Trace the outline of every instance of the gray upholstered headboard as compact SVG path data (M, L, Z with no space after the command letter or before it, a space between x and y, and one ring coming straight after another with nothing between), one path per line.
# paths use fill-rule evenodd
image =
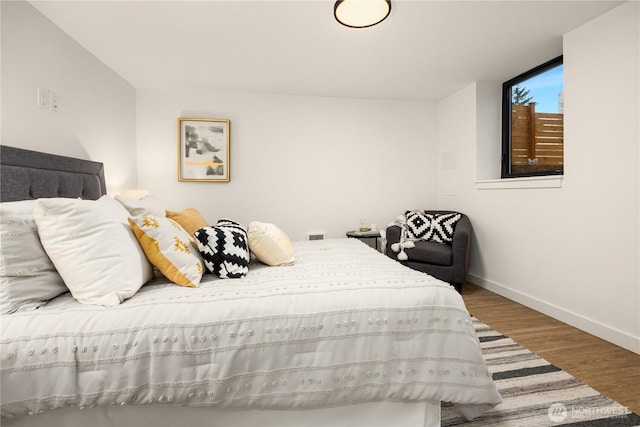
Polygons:
M0 201L5 202L41 198L62 197L90 199L96 200L106 193L103 163L56 155L0 145Z

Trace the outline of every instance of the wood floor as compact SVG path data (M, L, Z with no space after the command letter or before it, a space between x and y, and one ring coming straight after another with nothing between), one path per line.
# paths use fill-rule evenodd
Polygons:
M602 394L629 408L633 412L640 414L640 356L632 352L615 345L498 295L467 282L463 290L463 298L468 309L472 315L504 335L508 336L523 346L587 384Z

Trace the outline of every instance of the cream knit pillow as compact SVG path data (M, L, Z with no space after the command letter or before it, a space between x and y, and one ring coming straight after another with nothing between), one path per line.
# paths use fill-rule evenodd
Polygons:
M252 253L262 262L271 266L283 266L292 265L296 262L293 248L291 242L285 233L273 224L254 221L249 224L248 231L249 247Z

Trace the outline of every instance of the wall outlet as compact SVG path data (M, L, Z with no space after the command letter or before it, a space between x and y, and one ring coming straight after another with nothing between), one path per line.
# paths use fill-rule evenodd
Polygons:
M58 98L56 94L54 92L50 91L49 92L49 111L54 112L58 111L59 106L58 102Z

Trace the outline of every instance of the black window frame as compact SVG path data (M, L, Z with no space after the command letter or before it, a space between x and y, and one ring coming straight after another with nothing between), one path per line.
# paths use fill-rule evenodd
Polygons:
M563 63L563 55L559 56L513 78L503 83L502 88L502 148L501 171L501 178L506 179L510 178L561 175L564 175L564 169L553 169L535 172L517 173L513 173L511 170L512 163L511 158L511 151L512 99L512 88L536 76L564 64Z

